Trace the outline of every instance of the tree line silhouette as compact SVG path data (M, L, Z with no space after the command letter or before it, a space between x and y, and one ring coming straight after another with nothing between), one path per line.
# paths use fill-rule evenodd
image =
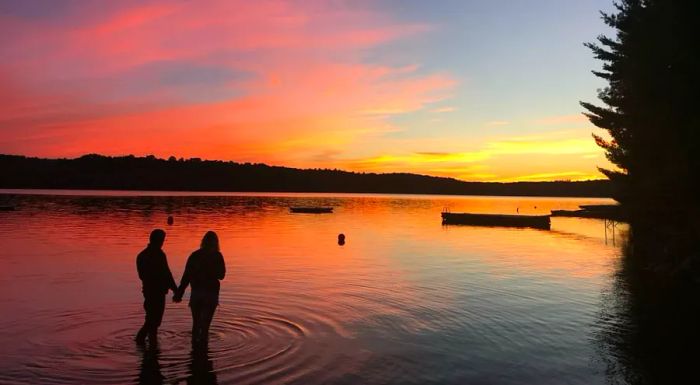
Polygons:
M385 174L349 172L331 169L301 169L225 161L202 160L198 158L186 159L160 159L153 156L137 157L133 155L114 157L92 154L73 159L46 159L12 155L0 155L0 188L88 189L148 190L197 191L286 192L404 193L419 194L557 196L608 197L614 193L608 180L541 182L519 182L507 183L485 182L466 182L451 178L429 176L405 173L391 173Z
M616 13L602 15L605 22L617 32L615 38L600 36L597 44L586 44L603 63L602 70L593 72L608 82L608 86L598 92L604 107L582 102L591 122L610 133L610 140L594 135L596 142L605 149L609 160L618 166L620 170L602 170L616 185L616 195L626 212L632 226L631 236L636 250L636 257L644 264L671 271L700 262L700 225L699 184L696 180L700 173L700 119L698 107L700 84L700 47L697 29L697 21L700 15L700 1L672 0L623 0L615 4Z

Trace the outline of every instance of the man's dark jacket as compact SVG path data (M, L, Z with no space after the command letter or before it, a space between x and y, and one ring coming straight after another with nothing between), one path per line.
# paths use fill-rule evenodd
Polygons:
M165 253L159 248L149 244L144 250L139 253L136 260L138 273L143 285L142 290L145 297L152 296L163 296L167 293L169 289L176 291L177 287L168 265Z

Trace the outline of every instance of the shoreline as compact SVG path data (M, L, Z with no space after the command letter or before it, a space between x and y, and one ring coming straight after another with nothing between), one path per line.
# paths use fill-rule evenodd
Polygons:
M572 199L614 199L608 196L538 195L461 194L427 193L383 192L343 192L321 191L220 191L176 190L138 190L116 189L49 189L27 188L0 188L0 195L26 195L71 196L123 197L137 197L141 196L160 197L232 197L239 196L243 197L266 196L293 197L334 197L375 196L379 197L386 196L426 197L470 197L493 198L549 198Z

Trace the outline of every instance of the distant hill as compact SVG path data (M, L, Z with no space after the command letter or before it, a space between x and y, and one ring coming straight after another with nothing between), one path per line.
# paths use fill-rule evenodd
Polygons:
M467 182L449 178L403 173L359 173L328 169L298 169L257 164L202 160L197 158L186 159L126 156L114 157L92 154L73 159L46 159L12 155L0 155L0 188L71 189L103 189L126 190L272 192L323 192L481 195L612 197L612 187L608 180L540 182L519 182L507 183L485 182Z

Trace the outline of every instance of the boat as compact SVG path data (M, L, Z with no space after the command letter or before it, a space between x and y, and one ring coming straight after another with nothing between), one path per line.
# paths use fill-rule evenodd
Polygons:
M334 212L332 207L290 207L290 212L295 213L308 213L315 214L330 213Z
M550 215L516 215L494 214L458 213L442 212L442 223L445 225L462 225L485 226L520 227L525 227L550 230Z

